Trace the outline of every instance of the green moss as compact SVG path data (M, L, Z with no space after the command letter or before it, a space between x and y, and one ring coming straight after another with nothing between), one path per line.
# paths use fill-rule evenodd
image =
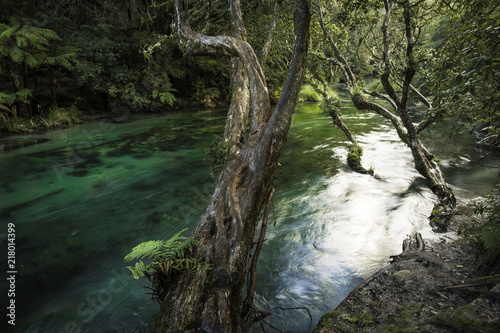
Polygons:
M373 176L374 172L373 169L368 170L363 167L361 163L361 157L363 154L363 150L361 146L357 145L353 145L350 149L350 150L347 157L347 162L349 166L353 171L364 174L372 174Z
M206 161L209 166L211 171L210 174L211 178L215 181L222 170L226 162L229 155L232 144L231 142L223 142L221 136L215 136L212 142L206 149Z
M161 304L160 311L159 311L161 318L158 319L156 325L156 330L161 331L159 332L166 331L171 327L172 327L172 321L175 308L174 307L172 303L167 301L163 301Z
M398 309L399 315L391 317L392 322L389 323L383 327L380 331L382 333L387 333L410 332L421 332L418 328L418 322L416 318L415 319L415 314L419 313L423 305L424 304L414 304L407 306L399 306Z
M442 167L440 160L435 157L431 160L439 166L439 168L443 168Z
M323 315L320 319L318 326L327 331L336 332L356 332L360 331L364 328L375 325L375 322L370 314L366 313L354 314L348 314L341 310L333 310Z
M444 204L440 202L434 205L432 212L430 218L429 216L431 226L435 232L446 232L450 223L451 218L452 214L450 212L449 208ZM433 192L436 193L436 192L433 188ZM431 188L432 190L432 185Z
M500 324L500 320L497 319L490 321L482 319L480 315L476 313L471 305L468 305L459 307L455 309L448 309L436 315L431 318L431 323L438 325L446 326L451 328L455 331L460 332L498 332L498 325Z

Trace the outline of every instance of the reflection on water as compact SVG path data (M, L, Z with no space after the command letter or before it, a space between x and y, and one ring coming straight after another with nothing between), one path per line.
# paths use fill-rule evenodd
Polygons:
M183 228L193 229L211 191L211 187L203 151L213 135L222 131L225 110L210 111L188 111L155 117L139 117L128 123L116 124L103 121L33 136L17 136L9 139L9 150L0 151L0 216L4 226L9 222L16 223L17 288L16 293L17 315L16 332L151 332L159 307L146 296L145 282L132 280L122 259L134 245L144 240L167 238ZM362 280L386 264L389 256L399 253L402 239L417 230L427 238L436 238L426 221L435 199L414 169L410 153L387 123L378 116L357 113L351 108L343 109L345 120L356 134L364 149L363 164L373 168L381 179L354 173L346 167L347 144L343 136L320 111L317 104L301 104L295 113L289 139L275 183L276 193L266 242L259 261L256 306L268 310L274 307L307 307L313 315L315 324L321 314L333 308ZM479 167L476 161L488 152L475 145L472 137L456 137L451 141L440 126L425 132L427 146L440 157L445 173L459 196L469 198L485 193L498 178L496 169ZM268 320L283 330L307 331L310 323L304 310L285 311L276 309ZM2 285L1 295L6 295L6 286ZM0 261L4 270L6 257Z
M258 289L257 306L268 310L274 306L289 307L305 306L312 312L316 323L320 315L334 307L358 284L388 262L388 257L400 252L402 239L416 231L420 232L427 238L435 238L426 220L433 205L433 196L412 167L412 157L410 152L398 139L397 134L384 124L375 131L358 136L359 142L365 147L363 162L381 176L380 180L370 176L357 174L344 167L331 177L317 176L304 186L299 181L287 194L277 190L274 215L276 227L268 229L268 241L264 247L265 252L258 263L268 269L260 272L259 281L263 281ZM275 318L285 330L308 330L307 316L281 311L281 318ZM325 150L337 161L346 161L347 150L333 142L328 145L315 146L312 150L303 152L308 155L312 151Z

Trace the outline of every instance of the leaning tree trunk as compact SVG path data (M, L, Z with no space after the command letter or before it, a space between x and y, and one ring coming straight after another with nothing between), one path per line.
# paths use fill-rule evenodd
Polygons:
M389 55L389 47L388 24L391 13L389 0L384 0L385 12L386 12L382 27L384 43L384 48L383 59L385 67L385 71L381 76L381 82L388 94L393 100L397 107L397 111L402 122L407 132L407 143L411 150L414 160L416 169L429 183L430 187L433 192L439 199L439 203L435 205L430 219L431 225L435 231L446 231L451 217L455 211L456 203L456 199L452 190L447 184L439 166L423 145L420 140L417 129L410 117L407 108L408 97L409 93L412 88L411 83L416 72L416 65L413 52L414 43L412 34L411 23L410 4L409 0L402 1L403 9L403 17L405 26L406 46L406 54L407 62L402 89L401 98L397 95L389 81L391 66ZM417 126L421 130L423 126Z
M208 264L194 273L181 275L173 280L161 307L156 327L156 332L182 332L189 329L201 329L208 332L238 332L247 330L246 319L242 318L243 292L244 282L255 232L263 206L271 193L278 161L285 144L289 127L305 72L309 31L309 0L297 0L295 14L295 43L292 61L282 95L272 115L264 76L258 60L250 46L241 39L227 36L210 37L193 32L189 26L186 0L176 0L176 25L179 36L187 52L210 54L224 54L238 58L246 64L248 78L250 130L248 135L242 144L233 146L233 151L219 177L206 209L192 234L201 243L196 250L196 256ZM232 104L239 103L239 99L233 97ZM230 5L239 5L239 1L233 0Z
M409 0L403 1L403 17L405 25L405 34L407 41L406 55L407 61L402 91L400 99L389 82L391 63L390 65L389 50L388 22L391 14L389 0L384 0L385 9L386 13L382 27L384 39L384 52L383 56L385 67L385 71L381 76L381 82L390 97L394 100L397 107L397 111L403 124L407 131L407 143L411 150L414 158L416 168L419 173L426 178L430 184L430 188L440 200L441 204L453 210L456 204L456 199L451 189L447 184L441 171L438 164L434 161L421 142L417 130L410 117L407 108L408 97L409 93L412 88L411 83L416 72L416 65L413 52L414 43L412 35L410 5Z
M391 121L401 140L410 147L414 160L416 169L429 183L430 188L440 201L433 211L431 218L431 224L437 231L444 231L449 218L455 209L456 201L453 192L446 182L438 164L434 161L434 157L424 146L417 135L433 121L436 117L427 117L415 127L410 117L407 108L408 95L411 90L419 100L423 101L426 106L431 107L430 103L411 85L416 69L413 57L413 48L414 44L411 31L410 10L409 0L402 1L404 12L405 33L407 42L406 56L407 60L401 96L394 90L390 82L390 75L392 68L390 56L390 39L388 31L388 25L391 15L391 10L389 0L384 0L385 14L382 26L383 40L383 56L384 72L381 76L381 81L387 94L372 93L373 96L381 98L389 102L396 112L396 114L377 103L368 100L359 86L349 64L338 48L335 42L328 33L324 23L321 9L318 5L318 20L325 36L334 52L333 62L339 67L343 74L350 92L352 101L355 107L360 110L371 110Z

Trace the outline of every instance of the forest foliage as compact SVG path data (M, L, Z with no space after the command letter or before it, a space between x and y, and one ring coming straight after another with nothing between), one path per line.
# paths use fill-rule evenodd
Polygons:
M5 131L27 131L75 122L84 116L97 112L124 114L131 112L157 112L190 105L214 106L228 102L230 98L230 59L186 56L178 45L175 33L173 0L145 0L141 1L89 0L10 1L3 0L0 20L0 127ZM486 134L484 141L497 146L500 142L500 117L497 112L500 95L498 75L500 63L499 53L500 9L494 2L483 0L468 1L455 0L446 2L420 1L414 4L415 55L420 69L415 81L420 90L433 102L433 111L460 120L460 129L481 130ZM379 1L313 1L324 7L325 23L359 77L378 76L382 71L380 23L383 17L383 3ZM265 73L271 100L277 100L282 88L293 43L293 3L281 2L275 35L265 68ZM226 1L218 0L209 1L193 0L191 7L191 24L195 30L209 35L230 34L232 30ZM318 22L312 20L309 71L306 80L310 87L341 80L341 74L325 61L333 52L325 40ZM268 33L275 0L250 0L242 3L242 10L247 28L247 40L259 53L263 49ZM394 40L392 58L396 72L405 63L403 41ZM394 20L394 27L403 23ZM304 99L309 100L309 91Z

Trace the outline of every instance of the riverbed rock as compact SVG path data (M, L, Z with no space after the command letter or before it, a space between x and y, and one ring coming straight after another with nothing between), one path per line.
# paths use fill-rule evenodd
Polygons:
M393 274L393 276L396 280L400 281L404 281L404 280L412 275L412 272L409 270L402 270Z
M30 146L44 143L49 141L50 139L45 138L31 137L9 137L5 138L0 138L0 151L8 151Z

